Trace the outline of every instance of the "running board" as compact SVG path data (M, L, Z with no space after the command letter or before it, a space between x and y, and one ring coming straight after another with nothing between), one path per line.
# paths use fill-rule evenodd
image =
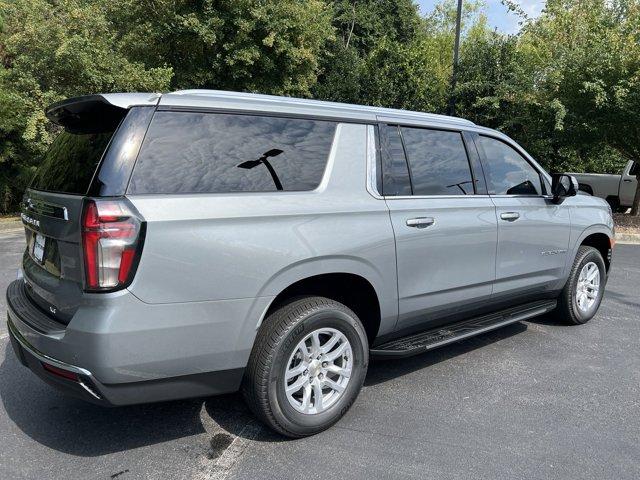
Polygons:
M371 349L370 355L379 358L395 358L406 357L418 354L483 333L546 313L556 308L557 304L555 300L533 302L513 308L433 329L386 342Z

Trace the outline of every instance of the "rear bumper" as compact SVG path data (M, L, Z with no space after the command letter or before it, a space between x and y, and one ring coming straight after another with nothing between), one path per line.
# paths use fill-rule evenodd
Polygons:
M182 376L151 381L109 385L99 383L88 370L59 361L36 350L22 336L8 319L8 328L12 346L20 362L48 384L64 393L86 401L104 406L115 406L154 402L214 395L232 392L238 390L245 369L237 369ZM51 373L45 366L51 366L77 374L77 380L67 379Z
M28 343L16 328L9 317L7 323L10 340L15 353L21 363L47 383L64 392L94 403L105 404L109 404L101 394L97 391L91 374L88 370L62 362L38 351ZM62 370L76 374L77 380L66 379L47 371L45 365L55 367Z
M47 329L41 324L34 324L32 316L43 313L12 284L7 291L8 328L13 347L21 362L46 382L64 392L91 402L106 405L125 405L222 394L238 390L255 335L255 322L263 308L262 299L249 299L245 301L201 302L196 304L152 305L142 302L126 290L111 296L94 297L81 307L67 326L59 325L57 329ZM54 374L47 365L77 374L77 382Z

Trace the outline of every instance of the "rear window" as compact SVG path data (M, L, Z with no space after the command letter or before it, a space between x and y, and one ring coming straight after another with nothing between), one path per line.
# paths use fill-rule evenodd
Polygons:
M133 174L128 192L133 194L226 193L239 192L302 191L312 190L318 186L323 176L337 123L328 121L234 114L176 112L156 112L143 143Z
M383 194L387 196L406 196L412 194L410 179L402 142L397 125L382 125L380 128L380 147L382 159L383 177Z
M114 132L112 131L97 133L72 133L64 130L56 138L45 155L30 185L32 189L70 194L83 195L87 192L92 178L100 160Z
M465 147L460 133L458 132L402 127L401 130L410 167L414 195L466 195L474 193L473 182Z

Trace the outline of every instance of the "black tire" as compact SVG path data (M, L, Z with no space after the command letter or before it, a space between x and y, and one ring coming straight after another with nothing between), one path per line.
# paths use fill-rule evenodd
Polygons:
M322 297L302 297L280 307L267 317L260 328L246 369L242 387L243 395L249 407L260 420L280 434L294 438L304 437L318 433L330 427L344 415L356 399L366 376L369 348L366 334L362 325L355 313L341 303ZM298 344L308 335L319 328L334 328L347 337L353 354L351 375L341 396L326 410L320 413L308 414L302 413L293 408L286 396L284 384L284 375L290 358Z
M579 190L589 194L589 195L593 196L593 190L591 186L586 184L579 184Z
M606 198L606 200L609 204L611 208L614 213L625 213L629 207L625 207L621 206L619 197L615 196L611 196Z
M602 300L606 283L607 275L604 261L602 256L598 250L589 246L580 246L570 272L569 277L558 299L558 306L555 312L557 318L562 321L571 325L580 325L589 321L596 313ZM577 299L577 287L578 279L583 268L588 262L593 262L598 268L600 276L600 283L598 293L594 303L588 310L584 311L578 308Z

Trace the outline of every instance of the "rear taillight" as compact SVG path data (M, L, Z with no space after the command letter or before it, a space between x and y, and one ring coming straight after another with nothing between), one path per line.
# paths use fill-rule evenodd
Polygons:
M143 222L123 200L86 200L82 220L82 235L86 290L111 290L120 288L127 285L133 277L142 245L142 236Z

